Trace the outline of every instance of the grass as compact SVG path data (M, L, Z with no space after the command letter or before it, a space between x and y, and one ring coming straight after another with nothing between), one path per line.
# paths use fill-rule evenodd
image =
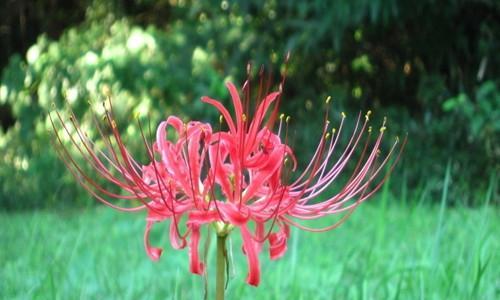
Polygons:
M242 245L236 235L232 242L235 270L230 281L227 293L229 299L498 299L500 295L500 261L499 208L486 205L475 209L459 207L449 208L444 201L438 206L396 204L378 199L360 207L344 225L332 232L317 234L293 230L287 254L279 261L270 261L265 251L261 254L262 282L257 289L245 284L246 264L240 250ZM156 225L153 240L166 246L164 254L158 263L151 262L144 253L142 243L144 224L143 216L118 213L108 208L98 207L78 211L6 213L0 214L0 239L2 246L0 253L0 299L199 299L203 297L203 278L189 274L187 252L173 250L167 245L166 226ZM209 262L214 263L214 238L208 255ZM211 287L209 296L214 295Z

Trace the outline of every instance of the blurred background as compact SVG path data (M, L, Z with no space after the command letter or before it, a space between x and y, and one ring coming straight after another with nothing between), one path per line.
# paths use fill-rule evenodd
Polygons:
M124 137L133 149L141 146L133 114L138 113L149 118L153 125L173 113L187 119L216 120L217 112L198 101L204 95L229 100L223 81L232 80L240 85L246 78L246 64L252 62L255 74L261 64L274 71L275 82L279 81L284 55L291 51L282 109L293 117L292 128L295 151L300 161L305 162L317 144L321 123L310 121L322 119L324 112L324 99L331 94L334 114L346 111L352 122L360 111L372 110L375 127L387 115L389 137L408 135L409 140L402 159L384 191L382 204L366 213L383 211L384 215L377 232L393 217L409 228L397 238L420 235L431 240L432 256L451 278L437 279L423 275L430 286L439 283L438 298L493 299L500 295L500 273L491 269L498 261L498 230L499 208L498 174L500 163L500 2L493 0L398 1L394 0L319 1L263 1L259 4L245 1L129 0L5 0L0 3L0 207L5 230L0 237L10 242L23 235L29 239L51 229L54 222L69 222L75 226L73 236L86 231L66 219L57 219L77 211L94 212L95 201L76 183L50 146L50 125L47 116L53 102L61 108L68 101L83 123L89 125L91 119L88 101L101 102L107 89L112 92L117 108L117 118ZM416 277L386 277L384 283L354 284L354 291L347 282L345 296L372 294L381 296L404 295L405 288L428 295L427 285L410 288ZM42 297L60 292L57 283L52 285L32 274L33 282L18 286L14 276L2 272L5 295L22 295L37 282L42 288ZM434 254L446 251L446 247L436 249L446 228L458 231L449 236L450 248L463 249L447 265ZM10 253L6 249L0 256L14 269L22 263L15 260L18 245L13 242ZM103 285L94 295L113 295L113 285ZM467 224L471 225L469 238L453 240ZM453 210L455 226L445 226L448 209ZM39 255L50 255L52 246L46 244ZM470 259L465 245L475 245ZM457 275L458 270L467 270L471 277ZM30 265L42 263L37 260L25 263L28 274ZM358 217L352 226L361 226L364 218ZM464 281L464 291L454 289ZM371 247L371 240L359 246ZM182 278L188 270L181 268Z

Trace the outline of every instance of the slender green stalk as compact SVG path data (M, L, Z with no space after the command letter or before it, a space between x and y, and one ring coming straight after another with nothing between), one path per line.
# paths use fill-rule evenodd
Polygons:
M226 262L227 258L226 245L226 241L227 235L221 236L217 235L217 247L216 270L216 300L224 300L225 284Z

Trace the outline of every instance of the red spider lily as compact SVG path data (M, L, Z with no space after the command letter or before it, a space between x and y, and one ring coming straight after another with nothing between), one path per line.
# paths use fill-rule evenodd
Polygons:
M359 115L346 147L337 152L339 137L343 130L345 117L343 112L338 131L330 129L327 110L320 140L313 156L304 171L291 179L297 164L293 151L288 145L288 117L278 116L282 84L279 90L268 94L260 90L254 110L250 111L250 80L243 85L244 100L240 100L240 93L231 82L226 85L232 99L234 114L230 113L221 102L203 96L202 101L214 106L221 114L220 127L215 131L209 124L193 121L185 123L173 115L158 126L155 141L150 145L139 122L141 133L150 164L141 166L127 151L114 120L111 101L104 111L112 136L108 136L95 119L96 127L103 139L106 150L99 150L83 131L72 112L68 124L56 110L55 116L49 115L55 134L57 152L78 181L97 199L114 208L125 211L147 210L144 242L146 251L151 259L158 260L163 249L150 246L149 236L153 223L170 220L170 243L176 250L188 246L191 273L204 274L204 265L199 256L200 227L211 223L219 236L225 236L234 230L240 231L243 242L243 250L248 262L248 283L257 286L260 281L259 253L267 240L270 259L279 259L286 251L291 225L310 231L327 231L339 226L357 206L375 193L382 185L396 164L406 141L398 148L399 140L395 142L384 158L378 153L385 130L383 123L374 142L370 141L371 129L368 125L370 111L363 118ZM67 135L80 155L102 177L124 191L118 194L100 185L89 176L73 157L63 143L63 134ZM353 172L338 193L333 194L328 188L346 168L356 154L357 158ZM305 227L302 220L310 220L337 214L343 216L328 227L320 228ZM122 207L113 204L112 199L139 201L139 205ZM180 219L185 219L186 231L181 233ZM176 138L168 138L168 130L175 132ZM223 120L229 129L222 130ZM389 171L382 175L386 163ZM396 158L390 162L390 157L396 152ZM354 154L359 147L362 153Z

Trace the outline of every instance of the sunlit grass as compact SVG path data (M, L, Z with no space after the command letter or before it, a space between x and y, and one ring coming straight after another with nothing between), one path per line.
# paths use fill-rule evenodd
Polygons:
M445 202L440 206L394 204L386 199L376 199L371 203L362 205L346 223L335 231L317 234L293 230L288 252L280 261L269 261L266 253L261 254L262 284L256 289L245 284L246 264L241 252L241 243L237 237L232 242L235 270L227 292L231 299L494 299L500 297L500 237L498 233L500 222L498 207L483 206L474 209L459 207L447 207ZM203 295L203 279L188 273L188 252L172 250L168 244L166 226L158 224L152 240L167 247L159 263L152 263L144 253L142 242L144 219L143 214L129 215L100 207L77 211L49 212L4 213L0 215L0 239L2 246L0 253L0 299L77 299L200 299ZM209 263L214 261L214 239L209 253ZM380 198L388 198L387 194L381 193Z

